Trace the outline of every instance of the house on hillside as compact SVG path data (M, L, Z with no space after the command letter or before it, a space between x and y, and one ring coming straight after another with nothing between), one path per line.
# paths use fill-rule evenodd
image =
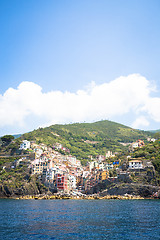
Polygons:
M20 145L20 148L18 149L22 150L26 150L30 148L30 141L24 140L23 141Z
M137 141L130 144L129 149L129 150L134 151L135 148L141 148L145 145L144 141L139 139L138 141L137 139Z
M35 174L40 174L44 173L44 175L47 169L47 162L40 160L42 159L37 159L33 161L32 164L32 173Z
M106 154L106 158L115 157L115 154L112 153L112 151L108 151Z
M129 161L129 169L142 169L143 168L143 164L141 160L135 160L137 159Z
M154 138L147 138L147 141L150 142L155 142L157 140Z

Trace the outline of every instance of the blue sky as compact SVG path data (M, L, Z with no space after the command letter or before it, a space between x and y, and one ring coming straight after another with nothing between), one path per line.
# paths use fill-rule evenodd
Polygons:
M108 119L122 123L126 125L142 129L160 129L160 83L159 79L160 75L159 69L160 57L160 2L156 0L130 0L114 0L110 1L78 0L55 1L51 0L44 1L38 0L30 1L13 0L1 1L0 2L0 126L0 135L26 132L38 127L56 123L67 123L72 122L95 121L103 119ZM117 88L123 88L122 96L117 92ZM35 93L30 94L34 88ZM127 108L125 103L130 103ZM28 105L27 98L30 98Z

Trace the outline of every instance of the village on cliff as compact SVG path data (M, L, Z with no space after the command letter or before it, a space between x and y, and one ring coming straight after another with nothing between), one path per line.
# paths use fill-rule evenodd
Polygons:
M64 147L59 143L54 144L51 148L42 143L38 144L25 140L24 139L20 146L20 150L26 150L30 153L28 156L24 156L17 160L13 161L11 168L16 168L19 164L23 165L23 162L27 163L31 173L37 175L44 184L49 187L55 192L66 193L72 193L72 195L80 195L84 193L90 193L91 189L98 184L108 179L114 182L115 181L123 179L129 179L130 175L135 172L148 168L154 169L154 168L151 162L146 160L136 159L127 156L126 162L122 164L120 159L115 158L116 153L113 154L111 151L108 151L105 156L99 155L94 159L90 156L91 160L87 163L86 167L81 165L81 161L76 159L76 157L70 155L70 150ZM144 143L141 139L129 145L129 147L132 151L136 148L144 147ZM155 141L155 139L149 139L149 141ZM59 153L63 151L66 154Z

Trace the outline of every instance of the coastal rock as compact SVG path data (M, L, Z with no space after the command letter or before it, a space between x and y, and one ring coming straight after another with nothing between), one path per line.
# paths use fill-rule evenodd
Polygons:
M109 188L100 193L100 196L113 195L123 195L128 194L143 197L145 198L153 196L153 195L156 191L157 193L160 188L158 186L146 185L136 184L132 183L130 184L126 184L122 183L124 184L116 184L116 185Z
M44 185L34 179L33 178L30 182L26 182L22 181L20 185L21 186L16 186L16 184L14 184L10 185L9 183L1 184L0 187L0 198L15 197L25 196L29 195L34 196L40 194L46 194L48 190Z

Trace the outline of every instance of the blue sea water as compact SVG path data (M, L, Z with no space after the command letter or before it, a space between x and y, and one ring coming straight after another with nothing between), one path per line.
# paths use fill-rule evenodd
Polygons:
M25 240L34 239L100 239L137 240L137 239L142 240L142 239L153 240L160 239L160 200L36 200L22 200L0 199L0 239L27 239Z

